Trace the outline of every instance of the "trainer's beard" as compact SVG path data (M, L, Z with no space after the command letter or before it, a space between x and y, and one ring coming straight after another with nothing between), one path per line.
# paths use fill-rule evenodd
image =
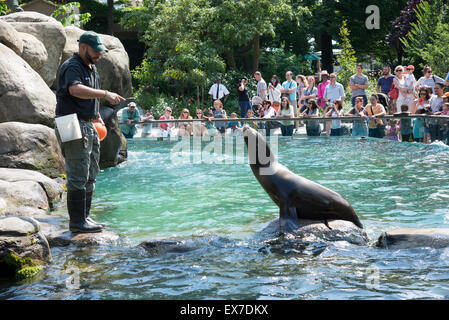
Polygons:
M87 50L86 51L86 58L89 62L91 64L95 64L95 61L94 63L93 59L89 54Z

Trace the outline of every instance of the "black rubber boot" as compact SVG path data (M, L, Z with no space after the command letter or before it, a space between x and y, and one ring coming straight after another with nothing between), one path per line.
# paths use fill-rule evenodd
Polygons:
M99 223L95 221L91 218L89 217L90 213L91 205L92 200L93 192L86 192L86 220L90 223L98 225L104 228L106 225L102 223Z
M88 222L85 215L86 211L86 194L85 190L78 190L74 191L67 191L67 207L70 219L69 230L74 233L92 233L101 232L103 229L99 226Z

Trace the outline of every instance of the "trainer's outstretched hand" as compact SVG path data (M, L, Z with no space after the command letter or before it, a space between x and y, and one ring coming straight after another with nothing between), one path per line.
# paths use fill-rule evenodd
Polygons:
M125 101L126 99L116 93L111 92L107 92L105 99L110 103L115 105L120 103L120 101Z

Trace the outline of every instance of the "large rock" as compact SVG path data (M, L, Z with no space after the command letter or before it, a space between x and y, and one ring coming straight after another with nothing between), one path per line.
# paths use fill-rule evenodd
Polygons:
M299 221L299 228L292 232L289 239L300 242L304 241L311 242L318 241L316 242L331 241L346 241L353 244L361 245L365 245L369 240L366 232L349 221L341 220L328 220L329 229L322 221L301 219ZM259 236L266 237L277 237L280 233L280 228L279 219L274 219L259 233Z
M8 23L4 21L0 20L0 43L2 43L14 51L17 55L21 55L22 54L23 46L21 38L16 30Z
M18 32L22 40L23 44L22 58L37 72L40 73L43 67L46 63L48 59L48 54L46 49L43 43L34 36L28 33Z
M126 98L132 96L131 75L129 68L129 58L127 53L119 39L109 35L99 34L102 41L109 51L104 53L96 65L100 76L101 88L113 92L117 93ZM61 62L62 63L71 57L73 53L78 52L78 40L81 34L86 31L73 26L64 27L67 40L64 49Z
M8 22L18 22L31 23L52 22L57 22L57 20L51 17L37 12L29 11L26 11L22 12L18 12L9 14L5 16L1 16L0 19L1 20Z
M56 99L55 95L49 88L36 71L31 68L28 63L10 49L4 45L0 43L0 122L11 121L19 121L29 123L38 123L52 126L54 122L56 103Z
M379 247L390 249L403 249L419 247L442 248L449 246L449 229L445 228L431 228L423 229L403 228L401 229L389 230L381 234L376 244Z
M2 167L34 170L52 178L58 177L64 173L64 160L62 156L60 148L53 129L43 125L35 124L29 124L17 122L8 122L4 123L0 123L0 163Z
M17 212L22 208L36 208L45 211L49 209L49 205L47 195L39 183L34 181L25 181L11 182L0 180L0 198L2 199L0 205L0 216L9 216Z
M64 191L62 184L59 183L52 179L51 179L39 172L35 171L20 169L0 168L0 181L5 181L10 183L27 181L36 182L39 184L46 194L48 203L51 209L54 208L55 204L61 200L62 194Z
M66 37L64 28L60 22L52 18L36 12L28 12L24 13L17 13L8 15L3 18L3 20L9 22L17 31L27 33L33 35L43 43L48 54L48 58L40 70L39 73L49 87L51 87L55 84L56 74L61 61L62 54L66 41Z
M51 262L52 258L48 242L40 230L39 222L31 218L17 217L8 217L6 218L0 218L0 272L2 277L6 276L14 277L18 279L28 278L37 274L41 269L40 265Z

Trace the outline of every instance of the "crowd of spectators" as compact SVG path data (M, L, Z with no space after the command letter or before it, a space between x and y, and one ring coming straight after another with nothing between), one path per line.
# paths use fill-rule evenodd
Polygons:
M307 136L340 136L349 131L352 136L365 136L400 141L430 143L438 140L448 144L448 123L447 119L413 118L413 115L449 115L449 92L444 94L444 86L449 84L449 72L445 79L432 74L432 68L426 65L423 70L423 76L416 80L414 73L415 69L413 65L395 67L393 76L389 67L385 66L377 82L376 91L368 97L369 80L361 64L356 64L356 74L350 77L349 86L351 93L351 109L345 113L344 106L346 95L344 86L338 81L336 73L321 72L318 79L312 76L297 75L294 81L292 71L286 71L285 81L281 82L277 75L272 75L268 84L258 70L253 76L256 83L256 95L250 99L248 88L249 79L245 77L239 80L236 86L241 118L249 119L245 121L231 120L239 118L236 113L232 113L228 119L224 106L229 95L229 91L219 77L209 90L212 107L204 110L196 109L196 119L205 119L203 122L187 121L192 119L189 109L183 109L179 119L186 121L175 123L158 123L158 130L169 135L173 128L178 127L177 136L235 135L239 134L245 123L269 136L273 129L280 128L281 136L291 136L299 132L299 127L305 124ZM132 138L137 130L134 122L154 120L153 115L148 111L142 119L133 102L122 113L122 131L127 138ZM338 118L346 116L361 118L352 122L352 128L346 128ZM159 120L173 120L169 106ZM407 118L384 120L383 116L393 114L411 117ZM142 124L142 136L149 136L149 125ZM329 117L329 121L318 121L310 118ZM271 121L251 120L256 118L271 118ZM223 119L223 121L209 121L212 119ZM299 117L305 121L290 119Z

